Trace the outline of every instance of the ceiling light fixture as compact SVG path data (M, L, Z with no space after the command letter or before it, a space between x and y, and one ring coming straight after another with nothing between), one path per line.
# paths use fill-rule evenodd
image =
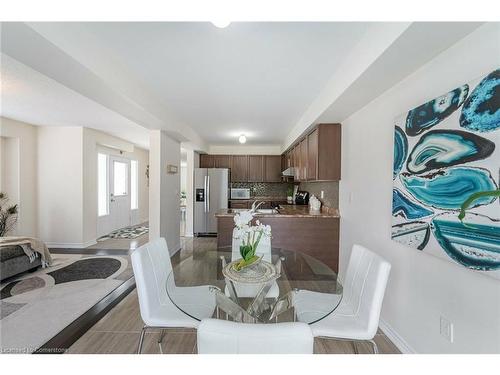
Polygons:
M212 24L218 28L226 28L232 22L225 20L218 20L216 21L212 21Z
M240 134L238 141L239 139L239 143L243 144L246 143L247 138L246 137L243 133L241 136Z

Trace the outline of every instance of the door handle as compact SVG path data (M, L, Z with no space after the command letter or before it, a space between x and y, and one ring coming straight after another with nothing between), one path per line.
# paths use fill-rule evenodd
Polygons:
M210 176L208 176L207 179L207 199L206 197L207 203L207 212L211 211L210 210Z
M207 177L205 174L204 179L204 195L205 193L204 200L204 211L206 214L207 210L207 200L208 196L207 191Z

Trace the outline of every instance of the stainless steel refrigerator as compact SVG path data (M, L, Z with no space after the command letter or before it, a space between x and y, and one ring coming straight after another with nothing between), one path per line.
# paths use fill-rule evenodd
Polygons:
M195 168L194 173L194 234L197 235L217 234L217 221L215 214L219 209L228 209L229 175L229 169L217 168Z

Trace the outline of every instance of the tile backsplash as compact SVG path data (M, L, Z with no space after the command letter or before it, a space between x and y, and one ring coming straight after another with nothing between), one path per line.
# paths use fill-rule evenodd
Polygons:
M339 200L339 182L301 182L299 186L299 190L309 191L310 195L315 195L322 202L324 206L331 208L338 208ZM324 199L321 198L321 191L325 192L324 193Z
M285 198L287 195L288 186L292 186L292 184L282 183L261 183L257 182L253 183L249 182L234 182L230 184L232 188L250 188L251 196L254 197L264 196L267 197L278 197Z

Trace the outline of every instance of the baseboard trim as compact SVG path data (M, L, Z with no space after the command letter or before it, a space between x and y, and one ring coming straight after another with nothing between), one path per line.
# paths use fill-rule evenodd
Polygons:
M96 240L92 240L82 243L68 243L50 242L46 242L47 247L50 248L70 248L81 249L97 244Z
M170 252L170 257L172 257L173 256L181 250L181 248L180 243L177 247L176 245L176 250L171 253Z
M416 350L411 347L403 338L399 333L398 333L386 322L381 318L379 322L379 327L384 333L394 344L403 354L418 354Z

